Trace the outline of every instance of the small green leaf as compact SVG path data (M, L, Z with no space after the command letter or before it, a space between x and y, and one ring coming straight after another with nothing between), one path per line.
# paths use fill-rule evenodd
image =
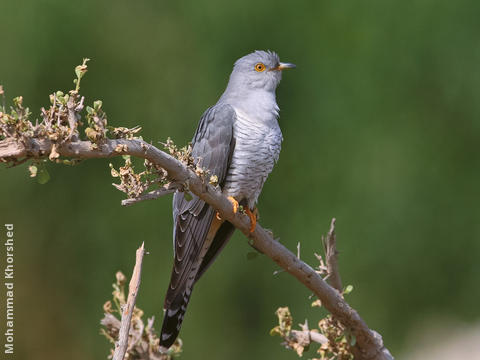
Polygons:
M75 69L75 73L77 77L79 80L84 76L87 71L87 66L83 64L78 66Z
M269 333L271 337L272 336L282 336L282 332L280 331L278 326L277 326L273 328L272 328Z
M344 291L343 294L346 295L350 294L353 290L353 288L354 290L353 285L347 285L347 286Z
M63 159L61 162L65 165L73 165L75 164L73 160Z
M350 334L349 337L350 337L349 342L352 347L356 345L356 336L354 334Z
M97 100L95 101L94 102L94 108L97 112L102 106L103 102L101 100Z
M82 65L78 65L75 69L75 73L77 77L77 81L73 80L76 85L75 93L76 92L78 92L80 88L80 81L87 71L88 67L86 64L90 59L84 57Z
M77 79L81 79L82 75L83 77L83 72L81 66L77 66L75 69L75 73L77 77Z
M39 162L37 165L37 176L36 176L38 184L45 184L50 180L50 176L43 162Z

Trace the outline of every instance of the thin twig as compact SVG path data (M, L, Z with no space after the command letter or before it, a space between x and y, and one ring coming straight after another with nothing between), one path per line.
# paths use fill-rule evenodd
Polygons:
M306 344L306 346L310 345L313 342L320 344L324 344L328 343L328 338L324 335L316 331L311 331L308 326L308 322L306 319L304 324L300 324L302 330L290 330L290 334L294 340L295 338L297 342Z
M142 201L158 199L160 197L173 193L178 189L181 188L175 184L170 183L168 184L167 184L163 187L162 188L151 191L136 198L131 198L122 200L121 203L122 206L130 206Z
M67 103L68 121L70 127L70 131L68 136L67 139L72 139L72 141L76 141L78 137L77 137L76 133L78 120L77 119L77 111L81 111L83 107L81 102L80 105L80 109L77 110L76 107L75 100L74 96L71 96L68 101Z
M328 281L330 285L341 293L343 290L342 283L338 267L338 251L336 247L336 241L335 226L336 220L334 217L331 221L330 229L326 237L322 237L323 246L324 246L326 260Z
M144 247L144 243L141 245L136 252L136 261L131 279L129 285L129 292L127 302L124 307L122 314L121 324L119 334L119 338L115 345L115 352L112 360L123 360L127 349L131 320L135 305L140 283L143 257L145 252Z

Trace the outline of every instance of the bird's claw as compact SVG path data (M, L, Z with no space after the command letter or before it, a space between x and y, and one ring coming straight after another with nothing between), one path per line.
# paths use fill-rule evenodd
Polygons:
M257 217L256 213L257 213L256 209L252 212L247 206L246 213L250 219L251 226L250 227L250 233L251 233L255 230L257 221Z
M234 214L236 214L238 212L239 204L234 197L230 196L228 196L227 199L231 202L233 209L232 209ZM223 220L220 215L218 211L216 213L216 218L219 220Z
M237 213L239 205L238 201L233 197L232 196L228 196L228 200L232 203L233 209L233 213Z

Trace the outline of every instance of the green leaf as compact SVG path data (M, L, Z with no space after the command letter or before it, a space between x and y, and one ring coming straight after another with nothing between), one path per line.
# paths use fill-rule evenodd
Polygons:
M97 100L95 101L94 102L94 108L97 112L102 106L103 102L101 100Z
M352 347L356 345L356 336L353 334L349 334L349 339L350 337L349 342L351 347L352 345Z
M272 336L282 336L282 332L279 330L279 326L275 326L277 327L272 328L269 333L271 337Z
M80 81L87 71L88 68L86 64L90 59L84 57L82 65L78 65L75 69L75 73L77 77L76 81L74 80L76 87L75 92L78 92L80 88Z
M347 286L344 291L343 294L346 295L347 295L352 292L354 288L353 289L353 285L347 285Z
M83 72L81 67L79 66L78 65L75 69L75 73L78 79L81 79L82 75L83 77Z
M45 184L50 180L50 176L43 162L39 162L37 165L37 176L36 174L37 182L40 184Z

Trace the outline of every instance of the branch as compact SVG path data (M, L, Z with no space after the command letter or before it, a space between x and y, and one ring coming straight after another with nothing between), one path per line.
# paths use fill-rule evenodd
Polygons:
M151 191L145 194L139 196L135 198L131 198L122 200L121 203L124 206L130 206L142 201L149 200L153 200L172 193L173 193L181 188L175 184L169 183L162 187L162 188Z
M143 257L145 252L144 247L144 243L136 250L136 261L131 279L129 285L129 291L127 303L125 305L122 314L120 329L117 343L115 345L115 352L112 360L123 360L127 349L128 343L129 333L132 316L140 284L141 276L141 272Z
M299 259L258 224L253 233L249 233L250 223L248 216L240 213L233 213L231 203L224 195L183 163L152 145L138 139L127 140L123 139L113 140L105 139L95 147L88 141L64 142L55 146L55 151L61 156L79 159L98 158L108 158L123 155L129 155L145 159L166 170L171 181L180 184L195 194L218 211L221 217L231 223L252 241L254 247L269 257L281 267L295 277L315 294L321 301L322 305L355 335L358 352L357 359L374 360L380 360L393 359L388 350L384 347L381 336L368 328L365 322L359 315L343 298L340 293L324 281L320 275L310 266ZM19 159L26 157L36 158L48 156L52 150L54 143L47 139L26 139L22 142L8 138L0 142L0 160Z

